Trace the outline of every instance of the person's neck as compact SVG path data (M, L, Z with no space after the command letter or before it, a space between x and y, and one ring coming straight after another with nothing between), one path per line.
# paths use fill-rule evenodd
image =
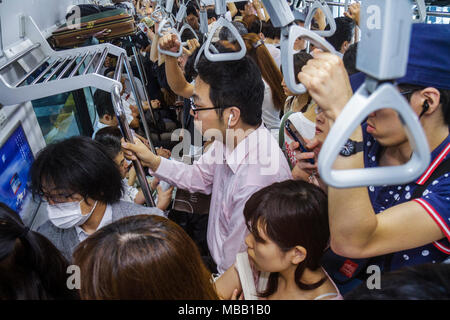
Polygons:
M380 165L384 166L393 165L398 165L403 164L410 160L413 152L411 145L408 140L400 145L390 147L386 147L381 157L380 161ZM446 139L449 134L448 126L445 125L437 126L425 123L422 123L423 128L426 136L429 147L431 152L436 148Z
M295 273L297 265L290 268L279 273L277 293L277 299L281 297L288 300L293 299L311 300L317 297L316 290L311 290L307 291L300 289L296 283L295 278ZM326 275L321 267L315 271L305 268L301 278L301 282L305 284L314 284L318 282L323 279Z
M90 234L94 233L97 229L103 218L106 210L107 204L103 202L98 201L96 206L90 217L84 224L80 226L86 233Z
M241 123L232 128L226 129L224 135L225 139L224 140L226 147L230 149L230 151L234 150L239 144L241 142L248 136L253 132L258 129L260 125L255 126L251 126L246 124ZM232 138L232 141L228 140Z

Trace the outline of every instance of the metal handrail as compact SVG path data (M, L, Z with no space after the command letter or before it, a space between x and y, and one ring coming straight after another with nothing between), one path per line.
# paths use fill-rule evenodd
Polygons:
M26 55L30 53L32 51L40 47L41 45L40 43L36 43L21 52L18 53L11 58L8 62L1 66L0 67L0 72L4 70L6 68L14 63L18 60L22 58Z
M19 80L12 86L17 87L19 86L30 76L44 64L50 59L50 56L47 56L31 70Z
M365 84L362 85L347 104L333 125L321 149L318 160L318 169L321 177L326 184L338 188L349 188L365 186L397 185L407 183L419 177L430 163L430 153L427 140L417 116L412 111L410 106L393 85L388 82L380 86L372 95ZM333 164L339 153L341 148L358 125L371 113L382 108L388 108L397 111L405 127L414 152L411 158L406 164L398 166L342 170L333 170Z
M143 110L132 74L131 67L127 59L125 50L109 44L94 45L88 48L78 48L55 52L50 47L32 18L25 19L25 28L27 37L34 45L17 55L2 67L5 68L25 55L35 48L40 47L46 57L45 61L41 61L16 84L17 86L11 85L0 75L0 104L4 106L14 105L33 100L50 96L91 86L112 93L113 104L117 111L120 127L126 138L132 138L121 103L120 94L122 87L121 81L116 81L120 68L125 63L133 91L138 101L138 108L143 118ZM119 57L119 65L115 73L115 79L111 79L98 74L108 53ZM142 166L139 161L135 161L136 172L148 206L155 206ZM37 77L31 84L19 86L29 76L51 58L55 60L42 72ZM91 51L93 56L82 74L76 75L77 72ZM82 55L82 59L71 72L69 77L63 78L76 61ZM57 76L57 80L52 81L54 76L65 66L64 70ZM95 63L94 72L88 73L89 69ZM53 70L43 82L39 82L52 70ZM151 140L149 140L152 150L154 150ZM146 124L144 119L144 129Z
M303 94L308 91L302 83L297 84L296 79L293 57L296 53L294 46L296 39L301 38L308 40L318 48L331 53L336 54L334 47L323 38L316 33L312 31L294 24L289 27L287 35L285 29L282 35L281 44L281 50L283 58L282 60L283 74L286 84L291 91L296 94Z
M114 109L119 123L119 127L126 142L134 144L134 138L128 125L125 114L120 95L121 86L114 86L111 92L111 95ZM156 207L155 202L151 193L142 164L139 160L132 160L133 165L136 171L136 174L145 198L147 204L153 207ZM122 63L123 61L126 59L122 59Z

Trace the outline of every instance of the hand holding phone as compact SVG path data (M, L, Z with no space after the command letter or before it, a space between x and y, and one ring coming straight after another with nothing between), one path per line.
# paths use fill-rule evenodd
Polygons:
M303 139L298 132L296 128L288 118L285 123L285 128L288 134L299 144L299 148L302 153L305 152L311 152L304 146L306 143ZM309 159L305 161L307 161L313 165L315 163L314 159Z

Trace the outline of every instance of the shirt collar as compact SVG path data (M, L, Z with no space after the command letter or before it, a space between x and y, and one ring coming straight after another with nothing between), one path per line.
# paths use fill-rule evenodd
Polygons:
M261 133L265 128L262 123L257 129L252 132L247 136L231 151L224 145L224 158L225 162L230 168L235 174L237 170L249 153L254 150L257 149L260 142L258 138L261 137Z
M96 231L105 226L113 222L112 219L112 208L110 204L107 204L106 207L103 217L99 224L99 225L96 230ZM78 238L79 237L83 234L86 238L87 237L90 235L84 231L80 226L75 226L75 227L77 234Z
M440 145L432 151L431 156L431 163L422 175L416 182L416 184L423 185L433 173L440 164L445 159L447 158L450 153L450 136L449 134Z

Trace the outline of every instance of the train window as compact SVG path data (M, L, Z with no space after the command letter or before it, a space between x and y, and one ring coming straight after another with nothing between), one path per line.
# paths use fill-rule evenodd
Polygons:
M96 113L91 88L87 87L80 90L60 94L31 101L44 137L46 144L74 136L83 135L91 136L92 132L92 126L96 118Z

